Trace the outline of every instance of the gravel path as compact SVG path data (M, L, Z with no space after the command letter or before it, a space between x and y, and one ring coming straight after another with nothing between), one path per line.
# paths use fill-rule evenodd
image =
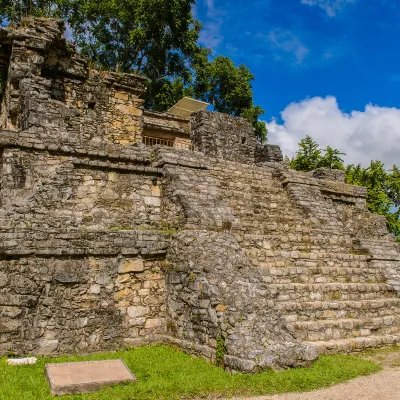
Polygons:
M340 385L329 388L306 393L292 393L281 395L260 397L256 398L240 399L241 400L395 400L400 399L400 368L386 370L377 374L365 377L361 377Z

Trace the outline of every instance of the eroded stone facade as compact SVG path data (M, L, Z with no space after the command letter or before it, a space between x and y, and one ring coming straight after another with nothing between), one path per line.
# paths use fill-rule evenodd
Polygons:
M146 81L138 76L95 72L62 40L62 26L55 20L27 21L22 28L1 30L0 41L8 52L2 56L9 66L1 108L0 165L0 353L49 354L88 352L156 342L170 342L213 361L217 347L224 350L224 365L231 370L251 371L309 364L320 353L355 350L400 342L399 247L387 230L384 218L367 212L366 189L345 184L343 174L325 169L301 174L288 168L277 145L258 146L251 124L239 118L205 111L193 115L190 133L193 150L142 144L144 125L161 118L161 114L144 116L141 97Z

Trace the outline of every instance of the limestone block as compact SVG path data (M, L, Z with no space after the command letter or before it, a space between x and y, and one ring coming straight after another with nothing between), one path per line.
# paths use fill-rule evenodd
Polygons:
M148 197L144 197L144 201L146 205L150 205L156 207L160 207L161 203L161 201L159 197L155 197L147 196Z
M8 277L6 273L0 272L0 288L3 287L5 287L8 283Z
M105 360L103 361L77 362L71 363L46 364L46 376L49 382L52 395L59 396L94 392L107 385L115 385L119 383L130 382L135 382L136 378L127 367L122 360Z
M42 355L51 355L55 353L58 348L59 344L59 341L55 339L52 340L48 339L39 339L37 342L38 353Z
M120 265L118 269L118 273L120 274L124 274L134 272L143 272L144 270L144 263L143 259L127 259L129 260L124 260Z
M128 101L129 97L129 95L127 93L123 92L118 92L115 94L115 98L119 100Z
M116 107L116 108L124 113L129 115L132 116L141 116L142 114L142 110L134 106L131 106L122 104L118 104Z
M94 294L99 294L101 290L101 286L97 284L92 284L94 285L91 285L89 289L89 293Z
M7 359L7 364L11 366L30 365L36 364L37 360L37 358L35 357L26 357L28 358L14 359Z
M153 185L151 189L152 195L154 197L160 197L161 195L161 191L159 186L155 186Z
M141 306L130 306L132 307L128 307L127 312L129 317L133 318L137 318L145 316L149 314L150 310L150 308L149 307Z
M158 319L149 319L146 321L145 328L148 329L160 328L160 327L164 326L165 321L163 320L165 319L160 319L156 318Z

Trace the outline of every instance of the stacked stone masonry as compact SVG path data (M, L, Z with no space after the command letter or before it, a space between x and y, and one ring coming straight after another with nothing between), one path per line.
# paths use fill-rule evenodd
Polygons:
M25 20L23 27L0 30L0 42L7 52L8 71L1 102L0 167L0 353L35 354L85 353L147 343L167 342L214 361L217 347L225 349L224 362L227 369L251 372L266 368L280 368L310 364L320 353L345 352L400 342L400 247L386 229L385 219L366 210L366 189L345 184L343 174L325 169L303 174L292 170L284 163L278 146L257 144L251 124L239 118L205 111L192 115L191 138L195 151L158 146L146 147L142 142L144 121L142 95L147 82L140 76L94 72L65 42L59 20Z

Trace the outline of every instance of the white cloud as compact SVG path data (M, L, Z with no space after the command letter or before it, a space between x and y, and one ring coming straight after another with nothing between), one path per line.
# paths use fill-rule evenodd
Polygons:
M393 164L400 165L400 109L367 105L364 111L353 111L349 114L344 113L340 110L335 97L329 96L325 98L316 97L288 105L281 114L284 124L279 124L275 119L267 123L269 142L280 145L284 154L292 157L297 151L300 140L309 135L323 148L329 145L347 154L344 159L347 163L362 164L366 167L372 159L382 160L389 169Z
M222 9L218 9L215 5L214 0L203 0L207 10L207 19L200 34L199 41L206 47L211 49L214 54L224 38L221 33L221 29L224 21L225 13Z
M327 14L328 16L333 17L347 5L350 4L355 3L356 0L301 0L301 3L304 4L311 6L317 6L324 10Z
M279 53L282 52L291 55L294 59L295 64L299 65L302 64L305 58L309 52L308 48L304 45L298 37L288 30L274 29L268 34L267 38L272 48L272 50L276 52L276 58L279 59L280 57Z

